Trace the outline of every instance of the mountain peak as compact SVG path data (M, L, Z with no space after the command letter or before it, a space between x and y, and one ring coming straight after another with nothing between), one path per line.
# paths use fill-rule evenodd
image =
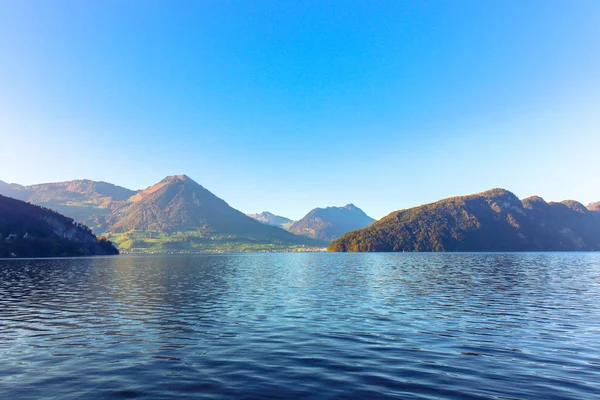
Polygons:
M137 192L136 194L129 198L128 202L136 202L140 201L148 196L160 191L161 189L171 187L178 185L182 185L189 188L199 188L202 190L206 190L200 185L194 181L186 175L182 174L180 175L171 175L167 176L157 183Z
M530 210L534 210L534 209L539 211L541 210L548 211L550 208L550 206L542 197L533 195L529 197L522 200L522 204L524 208Z
M185 174L182 174L178 175L170 175L165 177L160 183L168 183L187 182L193 182L193 180L186 175Z
M513 198L517 199L516 195L515 195L511 192L505 189L501 188L494 188L489 190L488 190L478 194L475 196L482 196L488 198Z
M523 202L526 201L540 203L545 203L545 201L542 197L535 195L528 197L522 200Z
M565 200L560 203L568 207L574 211L581 213L584 213L590 211L583 204L577 201L573 200Z

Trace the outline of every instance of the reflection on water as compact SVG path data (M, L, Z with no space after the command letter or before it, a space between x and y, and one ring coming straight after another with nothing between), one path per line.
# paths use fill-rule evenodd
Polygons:
M529 254L277 254L182 256L0 261L0 398L163 398L167 396L233 398L463 398L591 398L598 395L600 372L600 254L533 253Z

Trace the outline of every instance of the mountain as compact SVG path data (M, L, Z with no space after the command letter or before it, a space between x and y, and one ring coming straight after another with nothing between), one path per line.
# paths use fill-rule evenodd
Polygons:
M279 216L266 211L258 214L246 214L247 216L265 224L279 227L287 230L294 222L294 221L285 217Z
M24 186L16 184L10 184L0 181L0 194L50 208L91 227L98 232L103 232L106 228L104 219L111 211L137 192L105 182L98 182L85 179L71 181Z
M10 184L0 181L0 191L2 195L6 195L10 194L14 197L34 203L46 203L66 205L67 204L90 204L98 206L106 206L106 203L113 200L120 201L126 200L137 192L122 187L105 182L98 182L85 179L83 180L75 180L63 182L39 184L27 186L15 184Z
M113 211L107 218L110 231L115 233L131 231L153 231L163 235L168 235L178 232L193 232L195 236L205 238L218 237L232 237L283 243L319 245L323 243L292 234L280 228L261 223L232 208L224 201L185 175L167 177L158 183L137 193L128 200L126 204Z
M329 245L328 251L535 251L600 250L600 214L589 210L580 203L571 200L558 203L546 203L541 197L533 196L522 201L505 189L494 189L478 194L451 198L425 205L392 213L364 229L348 233Z
M119 253L112 243L103 238L98 239L86 226L76 223L73 220L51 210L15 199L0 195L0 257L38 257L71 256L110 255Z
M343 207L338 207L316 208L312 210L304 217L300 220L294 223L289 229L290 232L309 237L326 241L331 241L352 230L363 228L371 223L375 220L368 216L359 208L352 204L349 204Z
M591 211L600 212L600 201L589 205L587 208Z
M0 194L9 197L24 200L23 197L27 195L23 193L25 187L21 185L12 183L7 183L1 180L0 181Z

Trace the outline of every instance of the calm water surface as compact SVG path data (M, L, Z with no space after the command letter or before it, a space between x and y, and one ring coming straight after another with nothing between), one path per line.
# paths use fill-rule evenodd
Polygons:
M600 254L533 253L529 254L276 254L132 257L58 260L0 260L0 399L63 398L283 398L554 399L600 399Z

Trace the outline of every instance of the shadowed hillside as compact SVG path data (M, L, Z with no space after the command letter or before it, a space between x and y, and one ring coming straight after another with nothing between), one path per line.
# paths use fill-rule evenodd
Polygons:
M348 233L329 245L329 251L518 251L557 250L600 250L600 221L598 213L592 212L576 201L565 201L561 203L546 203L542 198L535 196L521 201L512 193L503 189L494 189L483 193L446 199L434 203L392 213L366 228Z
M118 254L118 250L108 241L102 238L98 239L86 226L76 223L71 219L45 208L37 206L15 199L0 195L0 257L41 257L74 256L107 255Z
M0 194L50 208L64 215L93 228L95 232L104 232L107 228L104 219L110 212L137 192L105 182L98 182L86 179L54 183L49 183L26 186L15 184L8 184L0 181Z

